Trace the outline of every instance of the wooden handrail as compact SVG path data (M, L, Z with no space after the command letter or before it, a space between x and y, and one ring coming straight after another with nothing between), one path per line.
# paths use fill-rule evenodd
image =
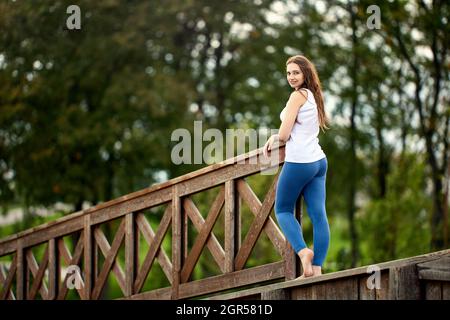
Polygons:
M244 178L271 168L277 169L284 161L284 144L273 149L271 163L262 158L262 148L238 156L170 180L66 216L56 220L24 231L0 240L0 257L9 256L12 261L7 271L0 263L0 298L34 299L39 293L42 299L65 299L68 291L67 282L69 274L63 278L61 261L68 265L82 266L82 289L76 288L81 299L100 299L110 273L114 274L125 298L139 294L156 258L172 286L144 293L149 297L169 297L173 299L202 295L269 280L294 279L299 273L294 252L270 216L274 203L277 173L262 204ZM265 232L281 257L282 261L245 269L246 263L261 233ZM202 251L206 246L223 274L195 281L189 281ZM221 189L204 220L189 196L218 186ZM151 208L166 204L167 206L157 231L153 231L142 212ZM241 199L247 203L254 218L247 235L241 235L240 221ZM225 240L223 249L212 230L223 207L225 216ZM110 245L99 226L117 219L122 221ZM172 234L172 256L170 261L162 246L162 241L170 226ZM189 253L187 225L189 219L199 232ZM149 247L141 267L139 265L139 238L142 234ZM72 253L63 240L63 236L80 235ZM44 258L38 262L32 253L32 247L46 245ZM117 257L123 242L125 247L125 268L121 266ZM99 253L104 256L103 267L98 271ZM48 276L48 288L43 280L46 269ZM299 217L301 205L298 201L296 209Z

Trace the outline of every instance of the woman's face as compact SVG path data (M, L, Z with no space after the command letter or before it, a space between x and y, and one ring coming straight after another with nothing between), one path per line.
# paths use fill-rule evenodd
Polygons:
M295 63L290 63L286 66L287 78L288 82L292 88L296 89L297 88L301 86L304 81L304 76L299 66Z

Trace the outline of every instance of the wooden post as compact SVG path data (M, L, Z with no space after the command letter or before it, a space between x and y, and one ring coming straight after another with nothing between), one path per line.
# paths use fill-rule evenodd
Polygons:
M407 265L406 266L392 267L389 270L389 300L417 300L421 299L419 278L416 266L415 264Z
M93 279L93 273L92 244L92 230L91 225L90 214L86 214L84 218L84 240L83 238L84 244L84 285L85 293L84 295L86 300L90 300L91 298Z
M183 210L182 213L182 237L183 235L182 242L183 243L182 252L183 252L182 261L184 261L188 258L187 257L189 251L188 244L188 223L189 219L186 210Z
M135 250L134 260L135 269L134 267L135 273L135 279L137 276L137 274L140 267L139 252L140 254L140 234L139 229L136 223L135 224L135 235L134 240L135 244L134 245ZM135 213L134 219L136 220L138 213ZM134 294L135 293L134 291L134 287L133 290Z
M31 271L29 267L30 263L27 260L27 256L29 251L32 255L33 253L31 247L29 248L25 248L23 249L24 261L24 290L23 288L24 296L24 300L28 299L30 297L29 292L30 294Z
M25 287L25 280L26 282L25 276L26 262L25 258L24 251L21 240L19 240L17 250L17 259L16 280L17 282L16 287L17 293L16 291L17 298L18 300L22 300L26 299L26 293L24 289Z
M93 257L93 268L92 272L93 274L92 278L93 280L93 284L95 284L98 278L99 272L99 248L97 243L95 239L95 229L92 229L94 233L93 236L93 244L92 242L93 247L92 248L93 254L92 259Z
M241 246L242 240L242 234L241 230L242 222L241 210L242 204L242 199L237 191L236 184L236 180L232 180L234 181L233 187L234 186L234 202L235 232L234 236L235 240L235 254L238 252Z
M235 202L235 194L236 190L234 180L230 180L225 182L225 224L224 228L225 236L225 273L230 273L234 271L234 261L236 250L236 227Z
M49 283L48 298L50 300L54 300L58 297L58 292L60 277L59 257L56 242L57 240L54 238L48 241L49 259L48 263L49 279L48 278Z
M135 262L135 234L134 213L132 212L127 214L125 218L126 219L125 224L125 256L126 254L125 261L126 270L125 277L125 287L126 289L125 296L129 297L129 296L133 295L133 286L135 278L135 273L136 269Z
M172 189L172 266L173 278L171 298L173 300L178 299L179 293L179 287L181 276L181 271L182 257L183 255L182 250L183 246L182 241L182 215L181 200L178 193L178 185L174 185Z

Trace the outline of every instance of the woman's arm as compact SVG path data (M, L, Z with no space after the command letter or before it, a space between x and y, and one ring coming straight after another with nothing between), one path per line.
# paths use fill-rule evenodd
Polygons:
M278 134L279 140L285 142L289 139L292 129L297 117L300 108L306 101L306 97L307 93L303 96L303 92L295 91L291 93L291 94L286 107L286 113L284 119L281 124Z

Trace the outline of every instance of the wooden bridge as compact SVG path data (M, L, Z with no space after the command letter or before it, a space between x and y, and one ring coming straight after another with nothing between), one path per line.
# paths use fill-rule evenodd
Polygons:
M271 216L278 173L273 175L262 203L246 179L265 170L277 169L284 163L284 145L271 154L272 164L263 161L261 148L247 153L93 207L19 233L0 240L0 299L67 299L69 291L81 299L101 299L109 278L113 276L119 285L123 299L179 299L196 298L219 299L337 299L450 299L450 249L417 257L378 264L379 288L369 289L368 281L371 276L366 266L301 280L295 280L301 273L298 259ZM264 232L281 260L248 267L248 261L253 249ZM220 270L220 274L211 275L201 279L192 280L193 272L204 249L208 250ZM145 290L145 283L157 260L168 282L169 286ZM195 195L212 189L218 190L207 214L200 213L193 199ZM247 205L253 219L245 235L242 229L242 203ZM223 209L223 246L212 231ZM148 218L156 207L163 213L155 231ZM112 240L107 239L105 225L116 225ZM198 232L192 240L188 228L189 222ZM296 216L301 220L301 199L296 207ZM169 237L169 250L164 245L164 240ZM144 240L149 250L141 250Z

